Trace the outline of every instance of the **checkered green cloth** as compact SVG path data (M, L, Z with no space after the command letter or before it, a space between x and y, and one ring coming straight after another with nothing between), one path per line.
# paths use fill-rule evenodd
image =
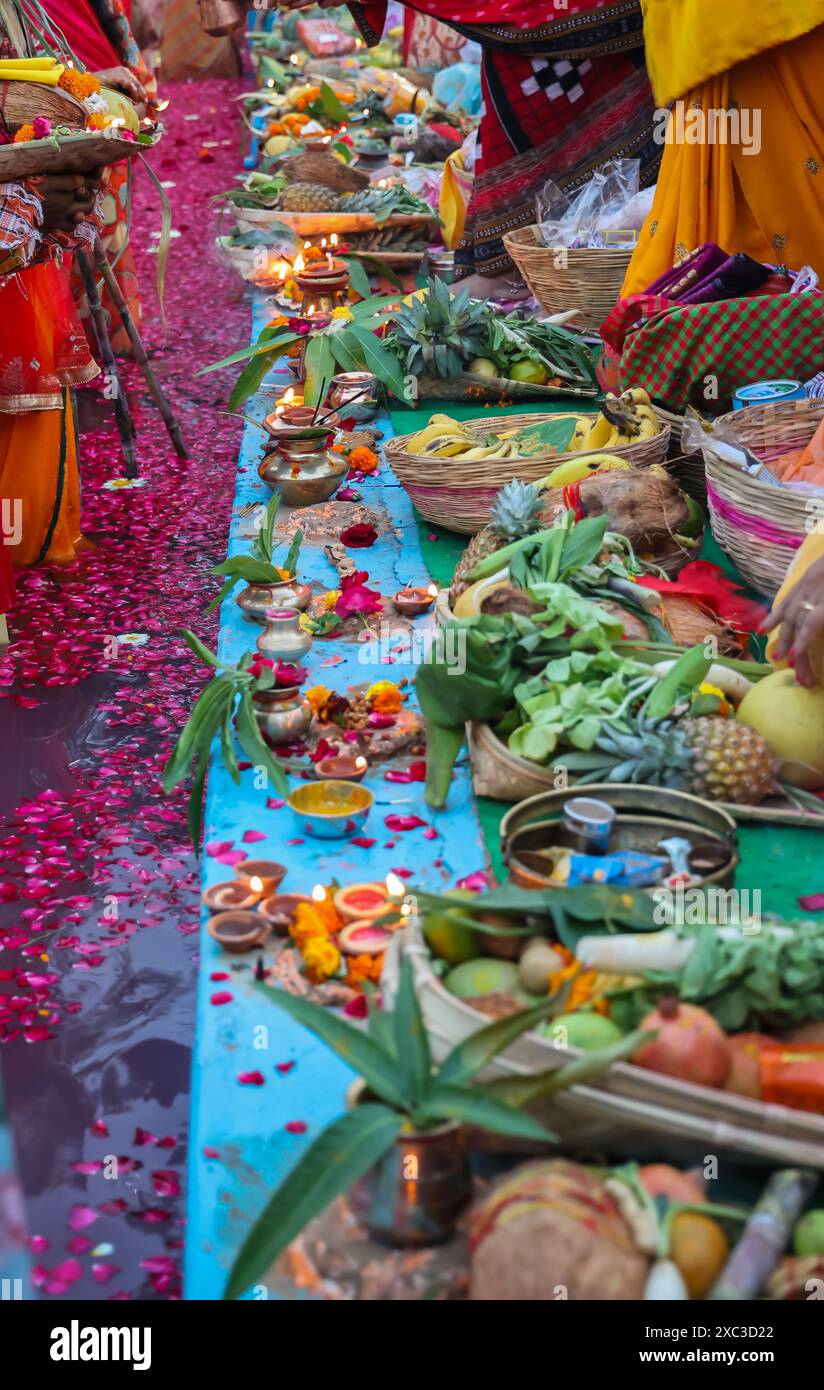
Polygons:
M731 409L733 392L743 385L782 377L803 381L824 368L824 296L818 292L734 299L683 307L659 296L637 295L619 301L601 328L605 349L598 376L603 389L644 387L653 401L674 412L683 414L688 405L715 414Z

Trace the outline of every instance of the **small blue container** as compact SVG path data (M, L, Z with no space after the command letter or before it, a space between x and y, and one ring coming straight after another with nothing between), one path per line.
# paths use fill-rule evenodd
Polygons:
M807 399L803 384L799 382L787 379L780 379L754 383L738 388L733 397L733 409L737 411L749 406L784 403L790 401Z

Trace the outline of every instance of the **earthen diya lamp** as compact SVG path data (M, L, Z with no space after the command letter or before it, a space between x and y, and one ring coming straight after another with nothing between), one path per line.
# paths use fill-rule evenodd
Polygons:
M205 889L202 895L202 901L205 907L212 913L225 912L231 910L253 908L258 901L258 894L239 881L234 880L214 884Z
M397 612L407 617L415 617L427 612L432 606L437 596L437 587L431 584L428 588L410 586L399 591L393 596L393 604Z
M397 916L398 907L391 902L385 882L372 882L347 885L336 892L333 901L336 909L345 923L374 919L393 909Z
M270 926L275 934L279 936L287 936L295 920L298 905L302 903L311 903L312 899L308 895L298 894L275 894L263 899L259 904L258 913Z
M369 767L367 759L361 755L356 756L350 754L342 753L327 756L315 764L315 774L321 779L341 779L353 782L361 782Z
M218 913L209 919L207 930L224 950L231 953L240 953L253 949L261 944L271 929L271 925L257 912L237 909Z
M371 920L357 920L348 924L338 933L337 940L340 951L348 955L379 955L388 947L393 935L392 931Z
M276 892L286 873L286 867L274 861L250 858L236 864L234 870L236 879L251 893L255 895L255 902Z

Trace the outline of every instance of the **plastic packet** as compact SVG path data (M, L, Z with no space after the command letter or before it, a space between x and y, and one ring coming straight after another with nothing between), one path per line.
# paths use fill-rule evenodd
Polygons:
M552 180L548 180L536 197L536 217L544 246L564 247L572 249L615 246L633 247L637 241L639 209L634 205L639 193L640 162L636 160L611 160L597 169L584 187L572 193L564 192ZM627 223L627 208L632 224Z
M745 448L737 438L733 424L723 418L710 422L693 409L688 408L682 430L681 443L684 454L701 452L706 459L711 454L733 464L759 481L778 487L784 486L762 460Z

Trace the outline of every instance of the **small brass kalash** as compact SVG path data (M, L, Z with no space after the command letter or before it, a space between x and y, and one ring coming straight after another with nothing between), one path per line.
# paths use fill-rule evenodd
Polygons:
M288 408L267 417L265 424L274 441L274 450L266 454L258 470L260 476L274 492L279 493L284 504L290 507L304 507L328 500L339 485L348 469L346 459L328 449L329 443L339 422L339 417L300 406Z

